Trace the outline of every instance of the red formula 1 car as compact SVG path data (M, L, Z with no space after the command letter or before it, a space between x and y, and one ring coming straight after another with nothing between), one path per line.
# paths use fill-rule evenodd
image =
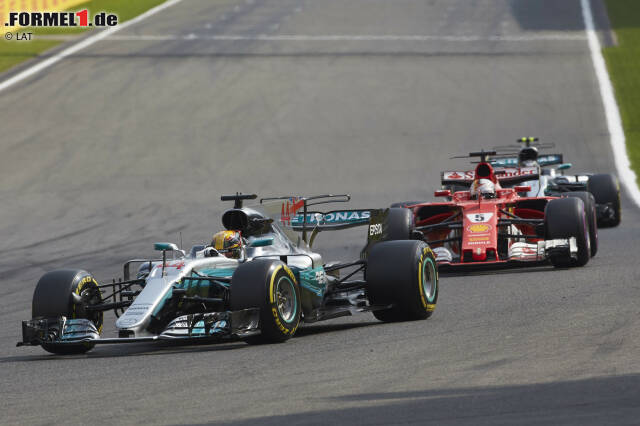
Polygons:
M488 158L496 152L483 152L470 153L469 157L481 157L475 170L442 172L442 183L445 187L454 185L463 189L452 194L450 189L436 191L435 196L446 197L448 201L419 203L415 202L398 203L394 205L408 208L413 211L415 230L423 233L424 239L432 247L439 265L455 267L474 266L489 266L549 261L556 267L584 266L597 251L597 229L594 198L589 192L572 192L566 197L527 197L519 195L532 190L527 186L518 186L518 182L530 180L539 172L537 168L493 168ZM501 187L508 182L510 187Z

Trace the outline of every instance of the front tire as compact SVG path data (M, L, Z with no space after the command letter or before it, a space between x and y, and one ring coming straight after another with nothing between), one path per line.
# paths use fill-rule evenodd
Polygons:
M50 272L41 277L34 292L32 303L32 318L44 318L56 320L63 316L72 319L78 319L82 318L91 320L100 334L102 330L103 322L103 311L87 311L87 306L101 303L102 299L98 284L91 274L83 270L64 269ZM85 353L94 347L93 343L84 342L76 344L43 343L42 348L49 352L64 355ZM81 303L74 303L74 294L82 299Z
M294 335L299 325L301 318L301 302L299 286L292 271L283 262L269 259L257 259L240 265L234 273L231 282L230 301L231 311L252 308L260 308L260 324L261 334L246 339L247 343L278 343L286 341Z
M429 318L434 312L438 297L439 287L437 267L434 254L427 244L421 241L409 240L382 242L372 248L368 259L366 273L367 293L370 304L375 305L393 305L387 309L373 311L374 316L379 320L387 322L393 321L420 320Z
M598 248L598 228L595 202L595 198L591 193L584 191L579 191L575 192L566 193L566 197L573 197L581 199L583 201L588 227L590 246L590 253L592 258L596 255Z
M556 267L584 266L588 263L590 256L590 248L588 232L588 226L584 208L584 204L580 198L563 198L550 200L545 209L545 239L563 239L575 236L578 250L577 259L574 259L569 256L563 256L556 254L551 254L550 259L551 263Z

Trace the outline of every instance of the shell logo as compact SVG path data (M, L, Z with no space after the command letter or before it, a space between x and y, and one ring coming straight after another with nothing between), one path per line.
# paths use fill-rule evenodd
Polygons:
M487 232L491 229L490 225L484 224L472 224L474 225L470 225L467 229L471 232L474 233L478 233Z

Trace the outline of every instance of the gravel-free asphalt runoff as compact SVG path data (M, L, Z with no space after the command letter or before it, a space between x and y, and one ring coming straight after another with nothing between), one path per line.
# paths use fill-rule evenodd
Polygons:
M16 348L21 320L30 318L32 289L43 272L63 266L85 267L103 281L119 276L124 260L152 254L153 241L176 240L181 231L185 246L203 241L220 228L221 194L239 191L268 195L332 193L352 193L351 207L384 207L395 201L430 198L443 168L467 168L465 160L448 160L449 156L512 142L530 134L556 143L577 171L614 172L603 108L587 44L579 0L531 0L185 0L76 53L2 92L0 99L0 378L0 424L224 423L299 424L353 423L358 424L637 424L640 414L640 290L637 245L640 236L639 211L625 197L622 226L600 231L600 252L585 268L562 270L545 267L442 277L440 299L433 319L415 323L381 324L369 314L301 327L297 337L281 345L249 346L241 342L217 345L159 347L145 344L102 346L84 356L56 357L38 348ZM326 261L353 258L365 240L365 229L319 235L318 244ZM113 333L113 313L107 314L105 336Z

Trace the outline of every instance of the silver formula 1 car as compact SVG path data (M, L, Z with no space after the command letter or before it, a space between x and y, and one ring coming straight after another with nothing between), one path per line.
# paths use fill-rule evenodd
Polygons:
M563 162L563 154L556 154L540 153L539 150L555 147L553 143L539 143L539 139L535 137L525 137L517 140L522 146L517 153L504 154L491 160L493 166L507 168L514 168L521 170L533 167L538 168L535 178L519 184L531 186L531 190L526 195L530 197L543 196L562 196L574 192L588 192L592 194L595 202L597 223L597 227L614 227L620 225L621 217L620 186L617 178L611 174L602 174L586 173L574 175L569 175L564 171L571 168L573 164ZM517 147L506 146L495 148L499 151L512 151Z
M234 208L226 211L221 218L224 227L241 233L243 244L239 258L228 258L213 247L195 246L187 253L170 243L156 243L154 248L162 254L158 258L132 260L125 263L123 280L100 285L91 274L83 270L58 270L47 273L39 281L33 294L32 319L22 322L22 340L18 345L39 345L49 352L60 354L84 353L98 344L169 340L212 341L239 338L250 342L282 342L293 336L301 322L314 322L370 310L381 321L416 320L429 318L435 309L439 289L437 267L433 253L426 243L413 239L411 211L405 209L318 211L309 210L314 205L350 200L349 196L288 197L264 199L255 207L242 207L243 200L256 199L255 195L235 194L221 199L235 202ZM324 263L321 255L310 249L319 232L349 228L355 226L368 226L368 241L359 259L337 263ZM114 309L118 318L115 324L117 336L106 338L101 336L104 312ZM131 267L137 267L136 277L130 277Z

